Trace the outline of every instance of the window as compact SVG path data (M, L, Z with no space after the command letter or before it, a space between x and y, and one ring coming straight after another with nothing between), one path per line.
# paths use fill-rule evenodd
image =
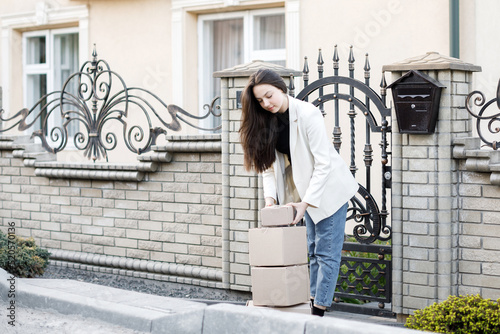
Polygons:
M48 93L61 90L67 78L73 73L77 72L79 68L78 61L78 33L76 29L61 29L57 30L47 30L23 33L23 49L24 95L24 104L28 109L35 105L41 97ZM50 112L50 108L44 112L36 121L35 118L39 113L41 108L38 106L29 119L30 122L35 121L35 123L33 130L41 129L43 120L47 116L47 112ZM62 126L62 121L59 110L55 109L48 119L48 129ZM77 122L72 122L68 125L69 137L73 136L76 132L78 128ZM77 86L74 85L68 89L72 94L76 93ZM43 101L42 105L48 102L50 101Z
M203 105L208 103L215 97L220 95L220 79L212 76L214 72L254 60L261 60L286 66L285 29L285 16L283 8L262 10L247 11L219 14L201 15L199 19L198 33L199 39L199 89L200 113L204 115ZM220 125L220 118L212 118L201 126L208 127L214 127Z

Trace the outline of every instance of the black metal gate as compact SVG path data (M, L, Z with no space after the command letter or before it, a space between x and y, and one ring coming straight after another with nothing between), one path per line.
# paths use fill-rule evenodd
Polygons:
M335 46L333 57L333 75L323 77L323 60L320 48L318 58L318 79L309 84L309 69L306 56L303 71L304 88L296 95L298 99L307 100L319 107L324 116L328 116L327 108L331 109L334 118L333 137L334 147L341 153L343 147L341 126L349 127L350 170L360 183L358 193L350 201L346 223L353 225L352 235L347 234L343 249L343 254L337 287L331 309L345 311L393 317L394 313L385 306L391 303L392 288L391 237L391 229L388 223L387 198L387 189L391 187L391 167L389 166L388 135L391 131L390 122L391 111L386 106L386 81L383 73L380 86L382 91L379 96L370 86L370 67L367 53L364 68L364 82L354 78L355 61L352 46L350 49L348 61L349 77L339 75L339 59L337 46ZM380 148L380 165L373 166L374 151L371 136L378 136ZM359 178L356 150L362 144L364 174ZM374 192L372 188L372 176L378 174L374 179L380 187ZM362 132L356 131L356 122L365 124ZM362 138L363 143L359 144L357 138ZM345 104L349 108L342 108ZM377 112L372 114L372 109ZM362 116L358 116L359 111Z

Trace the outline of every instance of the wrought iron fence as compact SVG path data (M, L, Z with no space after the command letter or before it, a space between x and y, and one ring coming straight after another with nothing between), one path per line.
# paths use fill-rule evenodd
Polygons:
M75 148L82 151L88 159L97 160L108 157L107 152L117 148L117 133L121 132L126 148L133 153L140 154L150 151L152 146L156 144L158 136L167 134L167 130L180 131L182 122L194 128L207 131L218 131L221 127L206 128L196 125L193 121L206 119L211 116L220 117L220 106L216 104L219 97L214 98L211 103L204 106L206 113L200 116L193 115L176 105L167 104L156 95L146 89L135 87L128 87L122 77L111 69L107 61L97 58L97 53L94 46L91 60L84 63L79 71L70 75L66 80L61 90L49 93L41 97L31 109L24 108L13 116L4 118L4 112L0 109L0 122L13 122L0 130L1 134L16 127L21 132L33 127L40 120L40 129L33 131L32 136L40 139L43 146L48 152L56 153L65 149L72 137ZM49 120L52 115L60 116L62 125L53 125ZM119 125L118 132L105 126L111 122ZM153 126L154 120L163 126ZM72 132L70 124L78 130Z
M498 140L488 140L489 136L483 133L483 129L487 129L489 133L495 135L500 133L500 126L498 126L500 119L500 97L500 80L497 87L496 97L486 102L484 94L479 91L474 91L469 94L466 99L466 109L476 120L476 129L478 134L485 146L490 147L495 150L499 149ZM496 113L489 115L486 114L487 110L496 102ZM477 114L472 111L472 104L480 109ZM486 122L486 125L482 122Z

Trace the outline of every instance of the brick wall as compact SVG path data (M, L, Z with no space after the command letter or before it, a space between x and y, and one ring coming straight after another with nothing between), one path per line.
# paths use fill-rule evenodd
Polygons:
M140 271L167 275L170 281L175 276L190 276L199 278L200 274L193 275L193 271L211 271L216 281L220 281L221 259L221 167L220 138L205 141L201 137L193 140L200 147L186 150L186 137L178 141L170 137L170 147L156 147L152 157L169 155L164 161L155 162L151 172L146 173L120 170L125 168L132 170L135 166L114 166L110 164L105 172L109 180L78 179L78 173L87 173L90 178L104 175L94 170L86 171L92 164L83 164L70 166L55 162L46 162L26 158L27 154L23 152L36 145L28 143L17 144L14 138L3 137L1 141L0 180L0 216L4 232L8 222L15 222L16 234L25 237L34 237L38 244L53 251L56 260L86 264L102 264L118 257L128 259L129 264L108 266L115 269L130 269L134 261L141 260L143 267ZM156 262L169 263L170 267L155 271L145 267L153 268ZM66 173L68 177L63 178L36 176L40 174ZM129 180L121 180L130 174L134 176ZM204 144L211 149L204 153ZM138 174L142 181L133 180ZM84 260L81 254L90 254ZM70 261L77 256L79 261Z
M500 152L481 150L479 138L464 138L454 141L454 156L458 159L458 205L460 209L459 218L459 234L458 241L460 249L459 254L459 294L478 294L495 300L500 298L500 183L498 169L500 158Z

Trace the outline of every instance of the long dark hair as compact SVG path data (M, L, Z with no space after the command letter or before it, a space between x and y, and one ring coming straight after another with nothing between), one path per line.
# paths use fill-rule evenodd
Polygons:
M279 74L272 70L268 69L261 69L251 75L242 95L242 113L241 126L239 131L240 139L244 153L244 166L247 171L254 170L260 173L271 167L275 160L275 152L277 137L277 122L276 115L262 108L260 104L256 99L253 93L253 88L258 85L265 84L271 85L279 89L286 94L287 90L286 84Z

